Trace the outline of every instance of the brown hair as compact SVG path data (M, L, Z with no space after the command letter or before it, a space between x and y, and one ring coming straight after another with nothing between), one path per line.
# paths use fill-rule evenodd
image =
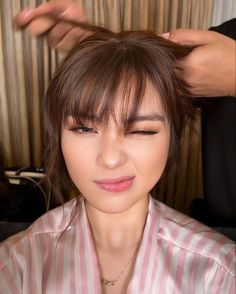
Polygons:
M170 124L171 134L170 148L166 171L170 169L178 156L181 137L186 121L192 114L192 110L188 96L187 86L177 73L176 61L186 56L192 49L171 42L149 31L124 31L117 34L103 28L95 27L94 33L74 46L58 69L49 85L44 104L44 124L46 148L45 156L46 162L46 172L51 180L56 199L60 204L68 199L68 195L75 187L67 171L61 149L61 128L69 114L79 123L95 117L104 125L110 116L114 114L114 109L117 99L117 92L122 86L123 96L123 109L122 114L125 127L128 127L129 119L138 111L145 89L147 80L151 82L159 94L165 115ZM127 105L131 105L129 112Z

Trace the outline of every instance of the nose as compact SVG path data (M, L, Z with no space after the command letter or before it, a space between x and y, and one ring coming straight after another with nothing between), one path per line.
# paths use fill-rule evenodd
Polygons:
M110 169L115 169L125 164L127 160L127 157L124 148L123 144L123 140L116 135L113 135L109 134L102 137L101 140L98 152L97 159L97 163L100 167Z

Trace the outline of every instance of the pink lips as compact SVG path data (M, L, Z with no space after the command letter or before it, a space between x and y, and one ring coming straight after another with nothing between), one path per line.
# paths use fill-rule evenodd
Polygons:
M116 193L121 192L127 190L132 186L134 178L136 178L133 176L125 176L127 177L122 177L113 179L109 179L95 180L95 183L102 189L109 192L114 192Z

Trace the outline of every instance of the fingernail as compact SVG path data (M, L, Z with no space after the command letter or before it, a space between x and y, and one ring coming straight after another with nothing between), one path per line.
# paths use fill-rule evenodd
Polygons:
M169 32L161 34L162 37L166 39L169 39L170 33L171 32Z
M34 9L28 8L29 7L26 8L21 11L22 16L26 17L27 18L32 16Z

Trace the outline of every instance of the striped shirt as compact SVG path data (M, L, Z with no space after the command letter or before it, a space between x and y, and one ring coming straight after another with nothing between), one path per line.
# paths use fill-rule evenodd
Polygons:
M233 242L190 218L172 209L150 197L148 213L142 239L135 262L133 273L127 290L128 294L173 294L177 293L184 294L218 293L227 294L235 294L235 246ZM40 218L28 229L10 238L2 243L0 249L0 294L16 294L20 293L27 294L72 294L76 293L87 294L97 294L102 293L99 266L87 217L83 198L78 198L70 201L64 205L49 212Z

